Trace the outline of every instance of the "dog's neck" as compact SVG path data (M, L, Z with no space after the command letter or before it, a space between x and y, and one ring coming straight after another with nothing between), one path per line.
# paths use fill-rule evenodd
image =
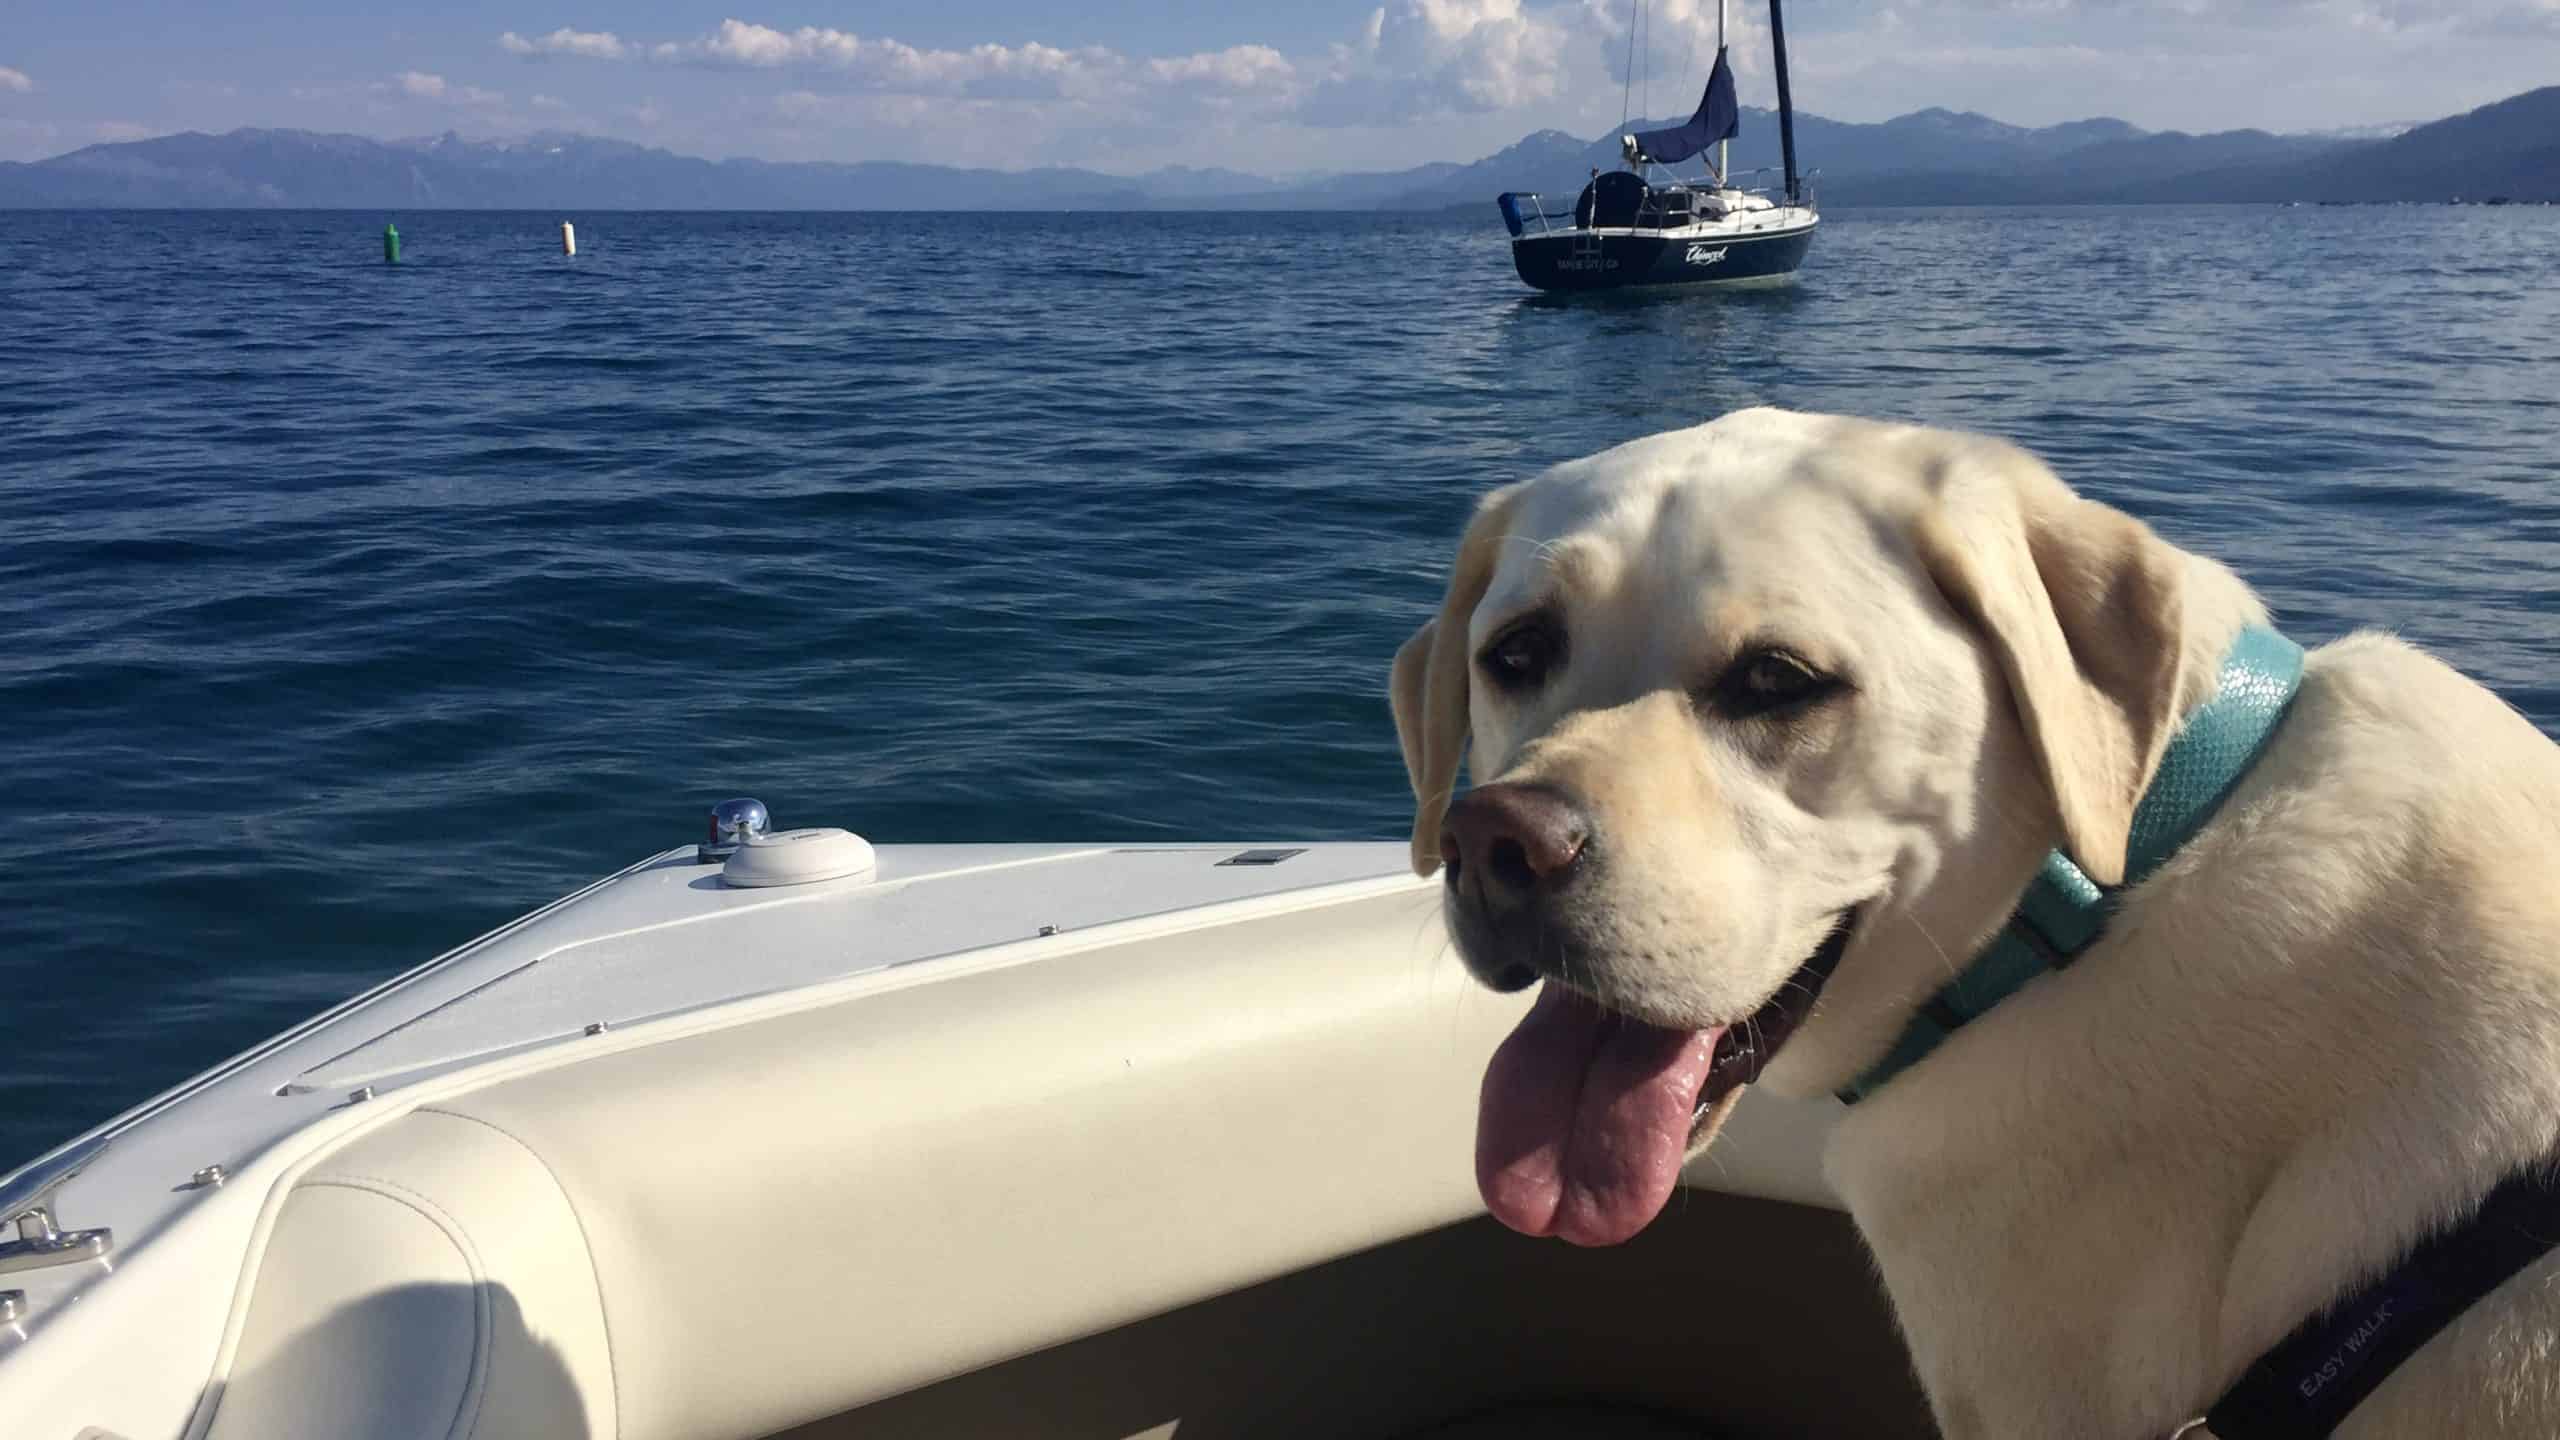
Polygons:
M2151 874L2207 823L2272 737L2301 682L2304 655L2299 646L2266 625L2242 628L2220 661L2216 691L2190 713L2168 748L2133 817L2122 887L2101 888L2059 849L2048 855L2007 923L1955 978L1919 1007L1881 1060L1838 1093L1849 1104L1872 1095L1963 1027L2050 970L2064 968L2103 933L2116 896Z

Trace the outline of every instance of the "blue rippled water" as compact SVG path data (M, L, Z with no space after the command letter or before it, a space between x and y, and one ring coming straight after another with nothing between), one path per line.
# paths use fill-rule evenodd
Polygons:
M2305 640L2381 624L2440 648L2554 730L2560 699L2560 212L2535 209L2191 209L1835 213L1793 289L1556 304L1517 285L1491 207L1457 216L402 215L406 263L380 263L377 215L0 213L0 777L23 848L0 907L0 1169L324 1005L653 849L692 839L709 800L752 792L786 823L842 823L884 840L1397 835L1408 812L1381 691L1387 657L1434 602L1449 543L1476 493L1547 463L1763 400L1985 428L2026 441L2081 486L2236 564ZM582 254L557 254L558 219L578 220Z

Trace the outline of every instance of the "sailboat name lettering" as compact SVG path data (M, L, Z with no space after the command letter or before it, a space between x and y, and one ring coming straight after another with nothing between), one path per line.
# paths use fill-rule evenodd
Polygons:
M1728 247L1720 247L1710 248L1704 245L1694 244L1688 247L1685 256L1685 263L1696 265L1714 264L1725 259Z

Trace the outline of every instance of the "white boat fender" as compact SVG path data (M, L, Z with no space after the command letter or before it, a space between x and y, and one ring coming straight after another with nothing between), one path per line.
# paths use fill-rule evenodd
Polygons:
M860 836L836 827L814 827L746 836L724 862L723 879L727 885L751 888L787 886L850 878L868 878L877 871L874 847Z

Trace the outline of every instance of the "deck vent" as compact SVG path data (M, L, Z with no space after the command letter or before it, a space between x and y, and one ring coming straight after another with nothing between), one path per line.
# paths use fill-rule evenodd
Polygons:
M1289 849L1253 849L1244 851L1218 862L1217 867L1244 866L1270 866L1279 864L1295 856L1306 853L1302 847Z
M814 827L746 836L723 864L723 882L730 886L754 888L790 886L846 878L868 879L876 873L875 849L861 837L834 827Z

